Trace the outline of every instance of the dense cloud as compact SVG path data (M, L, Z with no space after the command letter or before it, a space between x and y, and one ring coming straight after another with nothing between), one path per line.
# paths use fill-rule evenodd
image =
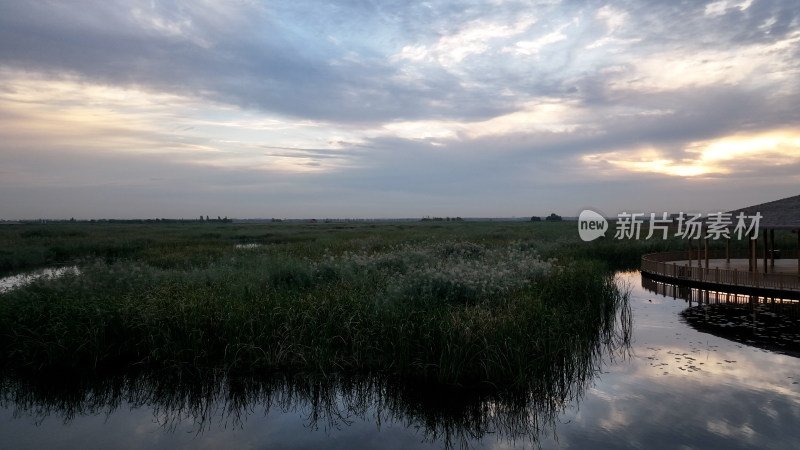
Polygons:
M56 1L5 2L0 7L0 154L4 194L0 201L0 218L56 215L78 203L48 201L48 189L85 195L105 173L116 173L115 160L138 161L105 188L109 201L80 213L86 216L188 216L190 192L217 192L196 197L228 216L262 216L257 200L243 200L261 188L264 206L278 215L401 216L426 214L503 215L556 212L573 216L581 206L594 205L610 213L635 207L662 194L664 186L716 193L732 179L745 180L727 193L687 199L685 209L731 207L795 194L800 166L800 12L791 2L764 0L701 2L492 1L488 2L214 2L173 0L157 2L95 1L78 8ZM129 186L163 171L183 176L149 185L146 196L160 190L160 207L119 210L114 199L145 195Z

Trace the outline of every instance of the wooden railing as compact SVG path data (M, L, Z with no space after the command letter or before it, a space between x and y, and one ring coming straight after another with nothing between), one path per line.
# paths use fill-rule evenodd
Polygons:
M780 273L763 273L759 271L753 272L745 270L710 268L705 266L705 257L704 252L699 261L703 264L698 264L696 253L690 266L688 250L677 252L666 252L643 255L641 259L641 271L681 280L688 280L737 286L743 286L795 291L800 291L800 275ZM709 251L709 259L722 259L726 258L725 252ZM747 259L748 255L737 252L729 254L732 259Z

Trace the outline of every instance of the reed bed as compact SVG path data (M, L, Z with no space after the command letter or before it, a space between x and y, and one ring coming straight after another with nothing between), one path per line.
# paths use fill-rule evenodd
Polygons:
M5 371L92 372L137 368L192 373L214 370L235 376L281 372L308 377L377 374L429 383L526 389L556 381L603 340L610 340L616 311L626 300L603 263L566 256L556 258L555 240L527 224L386 225L373 226L291 226L211 228L172 226L161 230L128 226L112 228L32 233L25 239L61 239L72 233L80 260L79 269L56 278L39 280L0 295L0 362ZM553 227L546 231L567 240L570 234ZM92 241L101 234L110 247ZM121 255L109 257L109 247Z

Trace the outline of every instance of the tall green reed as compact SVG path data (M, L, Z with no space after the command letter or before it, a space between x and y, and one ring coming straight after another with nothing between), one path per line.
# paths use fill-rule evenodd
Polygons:
M0 364L13 370L99 370L141 367L190 373L211 370L242 374L276 371L314 376L347 373L352 374L375 373L435 383L525 388L559 377L564 367L580 365L571 357L597 345L624 298L607 271L597 264L541 259L535 241L486 234L487 227L474 229L459 225L451 235L425 227L409 233L391 229L385 235L360 228L336 237L300 230L323 244L311 246L307 238L243 249L212 244L221 237L205 238L176 265L142 251L135 259L101 260L82 266L80 275L40 281L0 296ZM181 244L170 247L180 256Z

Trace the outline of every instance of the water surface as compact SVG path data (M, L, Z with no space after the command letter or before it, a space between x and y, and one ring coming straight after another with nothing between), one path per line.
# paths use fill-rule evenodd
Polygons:
M14 275L4 277L0 277L0 293L12 290L30 283L35 280L42 278L56 278L65 274L70 273L76 274L79 273L77 266L69 266L67 267L62 267L46 268Z

